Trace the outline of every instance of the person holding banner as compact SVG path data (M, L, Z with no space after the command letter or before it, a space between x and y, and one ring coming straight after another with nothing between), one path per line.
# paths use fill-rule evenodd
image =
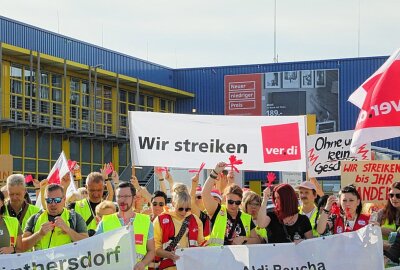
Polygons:
M208 243L211 246L234 245L255 244L259 244L260 240L255 229L256 227L252 219L251 215L241 212L239 207L242 203L243 191L238 185L232 184L227 186L224 191L224 204L219 204L213 197L211 193L217 179L220 174L224 169L227 163L219 162L209 176L202 191L202 196L205 207L211 219L213 226Z
M292 186L288 184L279 184L273 189L272 196L272 200L275 206L274 212L267 212L266 210L268 201L271 196L271 190L268 186L263 193L263 200L257 217L258 226L262 228L267 228L268 240L269 243L284 243L291 242L298 243L303 240L313 238L311 225L308 217L299 213L299 208L297 196Z
M174 210L169 212L164 212L155 219L154 224L155 243L156 249L156 255L161 258L159 265L160 270L166 269L171 270L176 270L175 261L180 258L175 254L175 248L187 248L200 246L204 244L203 227L201 220L195 215L191 213L191 199L187 189L181 188L176 188L176 183L174 186L174 192L172 195L172 203Z
M42 250L60 246L81 240L88 237L86 225L84 219L74 211L70 211L64 207L66 198L65 197L64 189L61 185L55 184L51 184L46 187L45 200L47 206L45 211L41 211L31 217L28 221L22 238L23 248L25 250L30 250L33 246L35 250Z
M5 198L4 194L0 191L0 233L1 231L0 238L0 254L11 254L19 252L21 250L22 242L22 231L18 219L13 217L7 216L4 215L6 210L5 203Z
M317 229L318 233L322 234L326 231L327 227L335 234L339 234L344 232L348 232L355 231L369 224L369 216L362 214L362 203L361 198L355 186L353 185L349 185L344 187L343 187L339 193L339 200L333 195L329 197L326 205L322 212L318 221ZM338 202L340 206L339 213L335 213L333 205L337 204Z
M102 220L98 225L96 234L98 234L116 229L133 223L133 228L135 237L136 259L136 264L133 270L143 270L153 261L155 252L154 243L154 233L153 224L151 223L149 215L135 213L133 207L136 194L136 189L130 182L121 182L116 189L116 196L119 212L112 214L103 216Z
M9 200L7 204L6 202L5 209L5 216L9 216L17 218L22 229L25 228L27 222L30 217L35 214L39 212L39 208L33 205L26 202L24 197L26 193L26 188L25 177L20 174L11 174L7 179L7 188L9 195Z

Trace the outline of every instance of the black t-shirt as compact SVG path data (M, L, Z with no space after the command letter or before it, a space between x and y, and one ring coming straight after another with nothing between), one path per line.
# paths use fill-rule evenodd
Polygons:
M298 213L298 218L296 222L291 226L285 225L279 221L278 217L276 216L275 212L268 212L267 215L271 218L271 222L269 224L267 228L268 240L269 243L279 243L294 242L294 237L297 233L301 239L305 239L304 234L312 229L310 222L307 216ZM286 232L284 231L286 227Z
M205 213L202 211L200 211L200 214L199 219L202 221L203 225L203 232L205 228L207 222L210 222L209 216Z
M231 240L232 239L238 236L246 236L246 231L244 226L240 218L241 213L240 210L236 218L239 218L236 225L235 230L232 234ZM230 245L231 243L232 242L228 241L228 237L236 220L232 218L228 212L227 214L227 223L225 236L224 241L224 245ZM217 217L221 209L221 205L219 204L210 222L214 225ZM250 226L250 230L252 230L256 227L253 221L251 220Z

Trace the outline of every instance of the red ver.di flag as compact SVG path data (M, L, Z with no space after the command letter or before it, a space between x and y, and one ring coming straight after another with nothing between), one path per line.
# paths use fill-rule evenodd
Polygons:
M369 78L349 97L349 101L361 109L356 125L351 146L353 150L355 146L370 142L382 140L400 136L400 50L398 50Z

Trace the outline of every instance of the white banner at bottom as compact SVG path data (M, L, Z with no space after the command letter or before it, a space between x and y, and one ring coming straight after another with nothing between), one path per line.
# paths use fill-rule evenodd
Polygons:
M27 270L31 269L42 270L54 269L61 270L67 270L85 269L96 270L119 269L133 269L135 256L136 256L133 240L133 232L131 227L124 227L70 244L59 247L46 250L16 254L4 255L0 255L0 270Z
M384 269L382 236L379 226L367 226L355 232L345 233L326 237L322 237L303 241L296 245L292 243L239 246L232 246L182 249L176 253L180 258L177 262L177 270L186 270L222 269L237 270L326 270L343 269L362 270L367 269L382 270Z

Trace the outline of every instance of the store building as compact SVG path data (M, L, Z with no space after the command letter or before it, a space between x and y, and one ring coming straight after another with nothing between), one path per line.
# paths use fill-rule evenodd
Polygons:
M127 126L127 114L129 110L137 110L163 112L209 114L224 114L226 99L224 89L229 76L243 74L261 74L261 95L273 95L277 103L287 100L288 96L308 100L304 93L306 88L329 87L329 92L337 97L337 103L332 105L335 111L334 130L344 130L353 129L359 110L347 101L349 95L385 61L387 57L373 57L282 63L179 69L174 69L126 55L3 17L0 17L0 154L11 154L13 158L13 171L31 175L41 178L45 177L62 149L72 159L81 163L83 176L92 171L98 171L102 164L112 161L120 173L130 165L130 159ZM378 143L379 146L396 150L400 150L398 138ZM246 173L245 180L265 179L265 173L253 173ZM299 91L286 91L284 86L295 82L299 76ZM261 111L275 113L277 107L263 107ZM309 108L305 105L295 110L308 113ZM275 89L270 93L265 93L267 85ZM286 114L295 113L288 109L280 113ZM323 99L314 101L314 104L323 103ZM335 79L328 80L332 73ZM279 77L279 85L274 84ZM327 127L320 124L321 129ZM319 123L329 122L321 120Z

